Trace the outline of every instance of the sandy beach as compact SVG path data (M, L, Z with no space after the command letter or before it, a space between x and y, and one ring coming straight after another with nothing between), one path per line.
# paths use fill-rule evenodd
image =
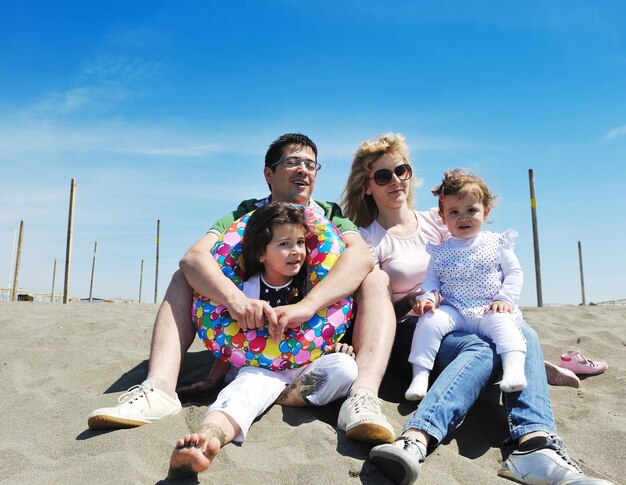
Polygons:
M0 482L40 484L127 483L157 483L165 479L170 452L176 439L196 427L214 396L203 402L184 403L183 413L154 424L128 430L97 432L87 429L86 416L97 407L112 405L122 392L145 379L150 338L157 307L153 305L95 304L37 304L22 303L0 303L0 382L2 410L0 441ZM540 334L545 358L557 364L560 353L572 347L609 363L609 370L604 374L583 379L580 388L549 387L559 433L565 440L572 457L577 460L586 473L622 484L626 475L626 413L623 406L626 393L626 307L565 307L523 308L526 319ZM271 408L252 427L247 441L241 446L226 445L208 473L185 483L256 484L262 483L301 484L349 483L388 484L386 479L367 459L369 446L347 440L335 427L340 402L320 409ZM511 449L498 446L508 433L503 408L491 398L476 404L462 426L428 457L420 476L420 484L484 484L511 483L495 474ZM403 400L404 387L390 377L383 386L384 410L398 434L416 405ZM212 357L196 339L185 362L180 381L190 382L206 374Z

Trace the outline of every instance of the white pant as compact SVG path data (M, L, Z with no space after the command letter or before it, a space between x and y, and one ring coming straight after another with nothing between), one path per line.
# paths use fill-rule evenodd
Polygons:
M271 371L265 368L247 366L240 369L235 379L220 392L215 402L208 408L207 413L219 411L228 415L240 426L241 432L232 440L239 443L243 442L253 421L272 405L284 389L302 375L311 375L310 387L306 394L306 398L311 404L320 406L346 396L358 373L358 368L354 359L343 353L332 353L323 355L308 365L294 369L289 369L282 371Z
M408 359L410 363L432 370L439 347L444 336L454 331L465 331L489 338L496 346L496 350L498 354L514 351L526 352L526 345L525 340L518 325L517 318L514 314L489 312L481 318L466 318L454 307L446 305L441 305L433 312L427 312L419 318L413 336L411 351Z

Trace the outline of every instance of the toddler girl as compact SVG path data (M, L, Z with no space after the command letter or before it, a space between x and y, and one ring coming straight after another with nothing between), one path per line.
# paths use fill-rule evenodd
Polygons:
M439 212L452 237L438 245L428 244L426 248L431 258L422 288L425 293L417 297L414 309L420 317L414 333L409 361L413 368L413 380L405 395L408 400L420 400L427 392L429 377L442 337L455 330L469 331L493 340L502 361L503 376L499 384L503 392L517 392L527 387L524 370L526 343L516 323L521 314L516 305L521 291L523 276L519 262L513 252L513 242L518 233L510 229L502 234L481 231L495 199L482 179L461 169L446 171L442 183L431 192L439 198Z

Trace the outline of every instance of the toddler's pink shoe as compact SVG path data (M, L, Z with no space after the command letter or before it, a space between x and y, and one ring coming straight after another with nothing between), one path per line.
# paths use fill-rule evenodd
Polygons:
M580 386L580 379L576 375L576 374L568 369L555 365L545 360L544 362L548 385L557 386L567 386L577 388Z
M576 374L583 375L596 375L605 372L608 368L608 364L605 362L597 361L593 361L587 358L578 351L570 350L566 353L561 355L561 366L572 371Z

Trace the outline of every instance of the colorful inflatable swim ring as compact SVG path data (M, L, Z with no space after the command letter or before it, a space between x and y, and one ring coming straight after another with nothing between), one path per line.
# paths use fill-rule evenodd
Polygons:
M352 298L348 297L316 313L309 321L294 329L286 329L280 342L275 344L269 336L266 328L243 331L231 317L225 306L195 293L193 301L192 315L198 336L218 358L236 367L257 366L279 371L308 364L321 356L326 345L336 343L346 332L352 320ZM338 230L328 219L309 208L304 208L309 229L306 237L308 274L307 291L321 281L336 262L341 252L345 251L345 244ZM250 212L232 224L220 238L212 250L212 254L220 266L223 273L242 289L240 262L242 238Z

